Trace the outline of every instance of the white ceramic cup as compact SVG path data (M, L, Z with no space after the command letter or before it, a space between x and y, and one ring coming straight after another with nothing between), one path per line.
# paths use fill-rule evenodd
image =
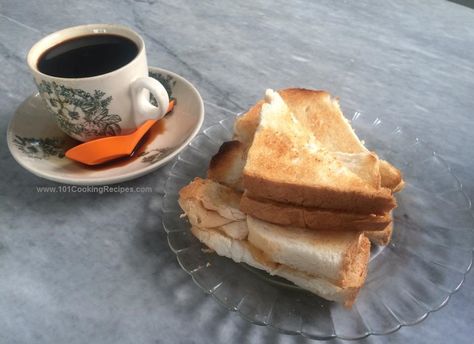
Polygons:
M124 26L105 24L92 24L67 28L48 35L35 44L30 50L27 57L27 62L33 74L35 82L42 97L53 114L60 129L73 138L82 141L87 141L104 136L121 135L131 133L148 119L160 119L165 115L169 105L168 95L164 87L156 80L148 76L148 68L144 41L136 32ZM80 78L65 78L48 75L39 71L37 66L39 58L49 49L67 40L82 36L95 34L111 34L125 37L133 41L138 49L137 55L127 64L113 71L96 76ZM154 106L150 101L150 93L155 97L158 106Z

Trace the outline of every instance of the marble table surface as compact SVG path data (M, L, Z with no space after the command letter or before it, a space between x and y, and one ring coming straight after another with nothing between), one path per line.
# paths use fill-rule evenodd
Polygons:
M474 10L458 1L427 0L423 1L394 0L330 1L168 1L141 0L131 1L0 1L0 131L5 135L8 123L16 108L35 89L24 59L29 47L43 35L67 26L96 22L119 23L134 27L146 40L150 65L175 71L194 83L204 98L206 109L205 128L234 113L244 110L262 96L264 89L295 86L326 89L339 96L343 107L374 113L405 128L410 135L429 141L437 152L449 162L470 197L474 195ZM310 340L279 334L270 329L251 325L204 294L180 268L167 245L160 218L161 197L169 166L126 184L130 186L152 186L154 193L112 194L77 193L49 194L35 192L37 186L57 185L36 177L20 167L10 155L4 141L0 148L0 343L302 343ZM369 343L403 342L414 343L471 343L474 336L474 273L469 273L461 290L453 295L448 304L421 323L384 337L370 337L362 341Z

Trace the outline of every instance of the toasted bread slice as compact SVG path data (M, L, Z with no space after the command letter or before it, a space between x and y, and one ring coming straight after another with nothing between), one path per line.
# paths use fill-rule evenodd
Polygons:
M248 240L251 244L261 250L273 261L306 273L323 277L335 284L342 287L357 287L363 284L367 271L367 267L370 251L370 245L369 241L362 232L335 231L315 231L299 228L279 226L248 216L247 223L249 232Z
M383 231L391 221L391 216L387 214L378 215L374 214L362 214L339 211L311 208L288 204L262 199L255 199L244 193L241 199L240 210L245 213L261 220L280 225L306 228L316 230L328 230L341 231L345 230L360 231Z
M351 287L361 285L365 276L364 267L367 263L370 245L362 232L332 231L315 231L298 228L277 226L247 215L245 222L237 214L241 212L236 207L234 198L238 197L238 193L226 187L208 180L197 178L180 192L179 202L192 225L204 229L212 229L220 232L233 239L242 240L248 239L251 244L264 252L271 261L279 264L283 264L309 274L323 277L335 284L342 287ZM233 223L236 228L230 228Z
M191 223L193 234L219 254L229 257L238 262L243 261L249 264L285 278L328 299L340 301L351 304L362 284L366 271L360 264L364 262L369 251L367 238L361 238L361 234L356 232L348 233L340 232L336 235L328 232L317 232L294 228L287 229L255 219L240 220L234 199L240 193L214 182L197 178L180 192L179 202ZM290 258L288 266L274 260L275 245L288 245L284 248L295 254L296 264ZM258 245L253 245L249 240L249 222L253 232L253 239ZM261 249L262 241L270 239L273 243ZM283 261L292 255L283 255L276 256ZM215 200L206 199L215 197Z
M215 228L232 238L241 240L246 239L248 235L247 218L246 214L267 222L286 226L306 228L326 231L331 230L340 231L344 230L363 231L369 240L376 245L385 246L390 242L393 229L392 214L380 215L366 215L329 211L293 206L267 200L256 200L218 183L196 177L189 185L183 188L179 202L182 208L187 214L192 225L204 228ZM237 200L241 196L240 209Z
M352 168L346 167L348 161L342 161L338 159L337 155L327 150L314 137L295 117L290 111L278 93L269 90L267 94L268 102L263 105L260 115L260 122L247 155L247 159L243 172L243 185L250 196L269 199L281 202L326 209L344 210L354 212L383 214L396 206L395 200L391 194L391 190L379 187L378 183L361 175L354 173L354 170L369 170L377 166L377 159L354 159L352 163L359 166Z
M239 191L243 191L242 178L243 169L246 163L247 147L240 141L235 140L222 143L218 152L212 158L209 167L208 174L208 178L233 188ZM343 163L343 165L361 178L377 188L380 186L380 177L378 165L379 161L375 155L370 153L354 153L354 154L338 152L332 152L337 160Z
M208 174L208 178L237 190L243 192L242 177L243 169L245 165L248 146L242 142L237 140L224 142L217 153L212 158L209 167ZM384 160L379 160L382 184L391 185L386 187L392 188L394 192L400 191L404 185L404 181L399 182L398 177L393 177L399 175L398 170ZM357 167L363 165L350 165L350 158L355 155L337 152L335 153L339 160L346 161L346 167L354 169L356 173L363 175L363 169L357 170ZM377 169L369 170L368 178L373 178L375 184L378 178ZM355 153L356 159L372 159L370 155L359 155ZM384 175L388 171L393 171Z
M277 264L268 259L262 251L254 247L246 241L232 239L221 232L210 229L205 229L195 226L191 229L194 236L208 247L215 251L218 255L227 257L238 263L245 263L256 268L261 269L272 275L280 276L309 291L326 299L342 303L349 308L352 305L360 289L361 285L357 287L349 287L343 288L338 286L323 278L307 274L284 265Z
M310 129L321 144L329 150L345 153L367 153L367 149L358 138L347 120L343 115L336 99L332 98L327 92L295 88L282 90L278 92L295 116L302 124ZM245 114L237 118L234 127L234 139L242 142L248 147L251 143L260 119L260 111L265 101L261 100L255 105ZM395 192L403 188L403 184L401 172L386 161L382 160L380 162L381 185L391 189Z
M244 115L239 117L235 122L236 139L232 141L226 142L220 147L219 151L212 159L209 167L208 176L211 179L243 192L242 179L242 172L245 165L248 147L253 140L253 136L260 117L259 111L263 102L259 102L259 105L254 106ZM365 177L370 178L377 183L380 177L382 187L388 188L395 192L400 191L404 186L400 171L384 160L378 159L374 159L374 155L369 153L365 148L359 152L348 153L357 150L353 147L346 152L334 152L338 159L346 163L346 167L363 176L368 173ZM351 160L360 161L361 159L372 160L374 164L380 164L372 169L359 168L365 164L351 164ZM349 124L344 120L340 123L344 124L343 129ZM334 149L334 144L330 144L329 147ZM359 140L359 147L363 147ZM327 136L325 141L330 141ZM280 93L285 94L282 90Z

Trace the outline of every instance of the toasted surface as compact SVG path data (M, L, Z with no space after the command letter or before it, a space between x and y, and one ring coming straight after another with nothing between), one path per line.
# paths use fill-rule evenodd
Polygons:
M230 187L236 190L243 191L242 180L242 173L246 159L247 147L242 142L234 140L232 141L224 142L217 153L211 159L207 175L209 179L213 180Z
M373 153L365 152L367 153L352 153L332 152L338 161L342 162L344 166L368 184L377 189L381 188L380 162L377 156Z
M243 169L245 164L246 154L247 147L242 143L238 141L230 141L224 143L218 153L212 158L208 173L208 177L213 180L239 191L243 191L242 178ZM338 160L342 160L346 162L345 166L372 184L377 185L379 178L378 170L376 166L379 162L382 164L384 160L378 160L372 155L367 153L359 154L355 153L354 155L358 156L354 161L359 163L350 164L352 154L341 153L337 153ZM309 228L318 228L318 224L306 226ZM363 168L370 164L374 164L372 168ZM280 221L274 223L286 224ZM302 227L302 222L299 222ZM402 187L403 181L400 185ZM256 215L255 212L251 214ZM373 224L378 227L376 223Z
M242 182L242 173L245 165L247 152L247 146L243 143L236 140L224 142L217 153L212 157L207 174L209 179L216 181L239 191L243 191ZM374 153L366 153L350 154L337 152L334 156L340 161L350 170L357 175L371 184L377 186L380 184L379 161ZM370 168L367 166L373 166Z
M352 306L360 287L342 288L321 277L311 275L296 270L284 265L276 264L269 260L262 251L245 241L235 240L226 236L218 231L205 229L193 226L191 231L200 241L213 250L219 255L230 258L239 263L243 262L249 265L266 271L272 275L276 275L284 278L303 288L312 292L326 299L343 303L347 306Z
M247 223L249 231L248 240L252 245L260 249L273 261L312 275L319 275L342 287L358 287L362 285L365 279L370 249L370 243L361 232L338 231L315 231L293 227L284 227L268 223L248 216Z
M338 160L337 156L324 148L301 124L290 111L278 93L269 91L269 103L263 104L260 116L260 122L249 150L243 173L243 187L249 191L249 195L271 199L277 201L327 209L347 210L364 213L384 213L395 207L395 201L389 189L379 188L377 184L354 173L352 169L346 167L347 162ZM354 164L363 164L365 161L354 161ZM362 166L354 169L364 170ZM369 165L364 168L374 168Z
M295 117L305 126L309 128L317 138L328 150L337 151L344 153L364 153L369 152L358 138L348 121L343 115L341 111L337 100L324 91L310 90L298 88L291 88L278 91L290 110L294 113ZM260 112L264 101L262 100L255 105L245 114L237 118L234 128L235 133L234 137L242 142L246 145L250 145L252 141L260 119ZM402 176L400 171L385 161L381 160L380 168L381 180L381 185L397 192L401 189Z
M339 231L343 230L376 231L384 230L391 221L391 217L387 214L378 215L374 214L362 214L305 207L278 202L265 199L255 199L249 196L244 192L240 204L241 211L256 218L275 224L305 228L316 230L330 230Z
M324 91L301 89L303 88L293 88L279 91L279 93L300 121L311 130L321 143L330 150L348 153L355 153L366 152L367 150L357 137L340 109L338 101L328 93Z

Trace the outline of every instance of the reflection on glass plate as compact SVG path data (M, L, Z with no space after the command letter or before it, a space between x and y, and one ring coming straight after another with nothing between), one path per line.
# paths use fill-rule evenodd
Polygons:
M187 220L179 216L183 213L177 202L179 190L197 176L205 177L210 158L216 153L221 143L231 138L234 119L229 118L207 129L192 142L188 148L180 154L172 169L166 185L163 203L163 223L171 249L175 252L182 268L191 275L196 284L231 311L237 311L242 317L255 324L270 326L284 333L297 334L316 339L342 338L347 339L358 339L373 334L387 334L395 331L404 325L412 325L421 321L431 312L441 308L448 300L450 295L460 287L472 262L473 234L473 220L470 200L462 190L461 184L451 172L445 161L420 140L406 137L402 129L388 125L381 120L356 113L352 119L352 125L368 147L403 171L407 187L396 197L399 205L394 213L395 225L392 242L386 248L373 250L367 280L353 308L349 310L340 305L324 300L284 280L205 251L199 241L192 236Z

